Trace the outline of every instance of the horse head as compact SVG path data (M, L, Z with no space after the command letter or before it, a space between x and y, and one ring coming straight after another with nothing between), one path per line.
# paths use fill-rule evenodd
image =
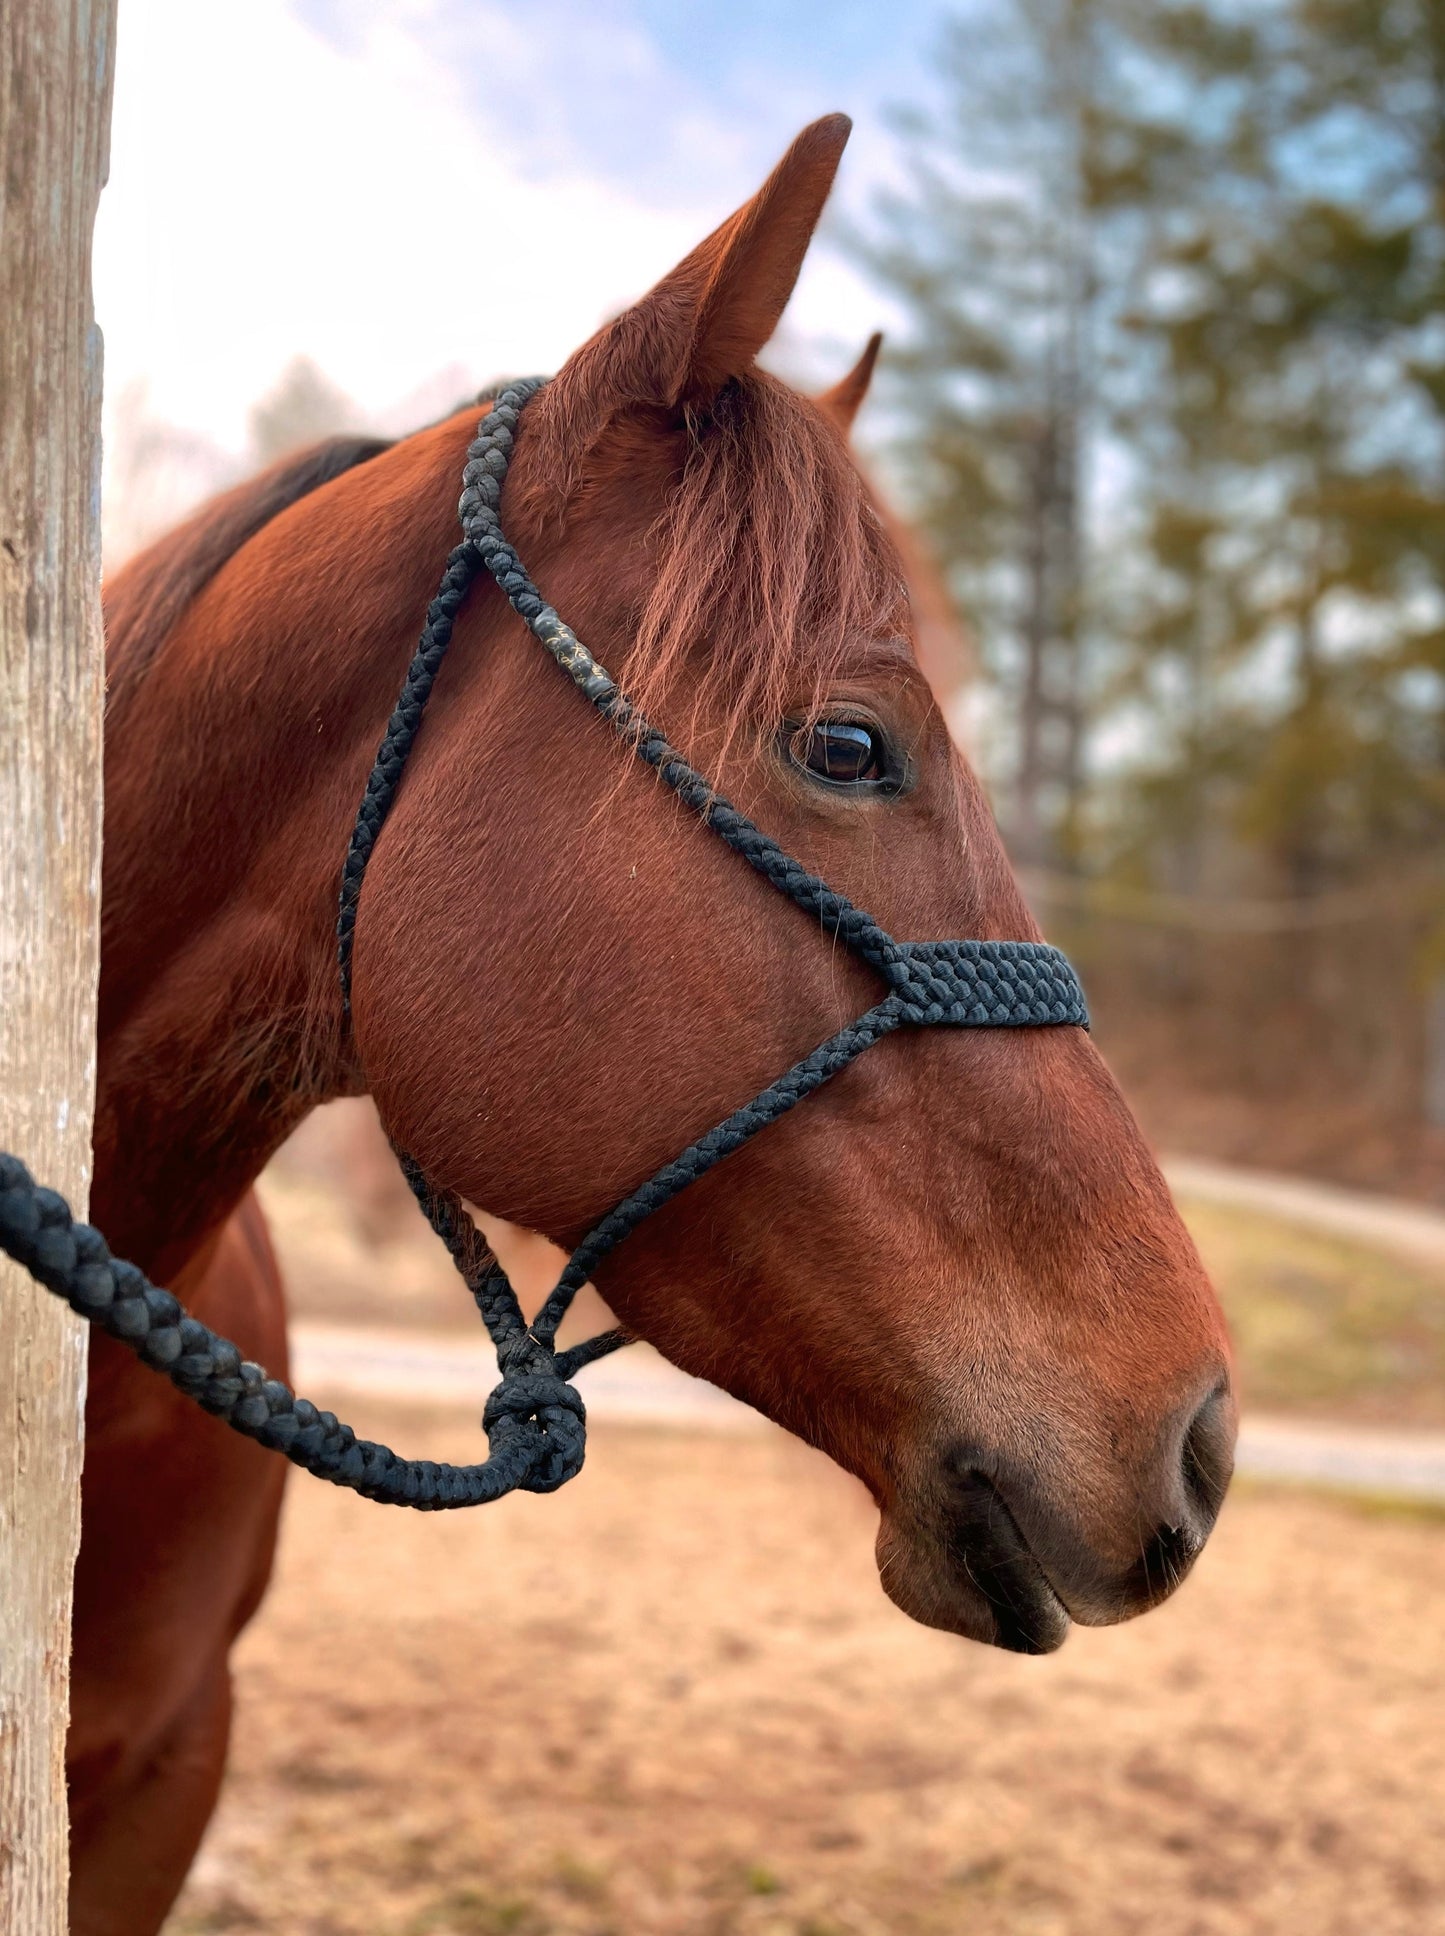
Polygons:
M1222 1315L1152 1157L1089 1035L1063 1028L896 1032L650 1220L600 1271L598 1283L628 1329L828 1452L869 1487L883 1515L878 1557L887 1592L919 1620L1022 1651L1057 1646L1070 1622L1112 1622L1155 1603L1182 1578L1211 1528L1229 1474L1234 1412ZM754 362L781 318L849 131L835 116L804 131L758 194L653 289L576 353L522 417L501 506L507 530L547 599L700 769L781 845L903 939L1038 939L977 780L955 748L916 660L902 564L846 446L873 355L822 400L800 396ZM617 744L489 584L467 606L408 775L371 865L356 932L353 1008L357 1081L372 1089L390 1132L433 1176L486 1208L570 1246L619 1195L879 997L874 974L769 889ZM460 432L430 432L439 480Z

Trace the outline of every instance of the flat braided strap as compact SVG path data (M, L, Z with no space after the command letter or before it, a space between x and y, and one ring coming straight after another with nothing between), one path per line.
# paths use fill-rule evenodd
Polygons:
M585 1450L585 1407L571 1380L580 1368L629 1341L616 1330L559 1353L555 1334L578 1289L601 1261L649 1216L895 1029L938 1025L995 1028L1089 1025L1082 989L1064 954L1040 942L973 940L901 942L786 853L710 785L629 701L609 674L539 594L501 530L498 509L520 411L544 380L530 379L500 389L469 450L459 509L465 540L452 551L367 784L342 871L337 928L338 967L344 1008L349 1017L355 928L365 870L393 802L466 596L482 569L490 573L534 635L629 747L744 861L880 974L887 995L649 1178L586 1234L530 1327L503 1269L481 1240L461 1201L398 1151L407 1182L471 1291L496 1349L502 1378L482 1413L490 1457L467 1467L403 1459L301 1398L190 1314L132 1264L113 1258L98 1230L74 1220L62 1196L37 1186L19 1159L0 1152L0 1245L38 1280L229 1426L327 1480L381 1502L435 1510L485 1503L513 1490L553 1491L580 1470Z

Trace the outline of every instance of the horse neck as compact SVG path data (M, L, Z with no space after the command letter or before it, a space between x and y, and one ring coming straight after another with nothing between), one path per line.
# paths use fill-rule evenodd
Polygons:
M335 963L336 888L354 809L454 527L454 487L471 414L416 437L291 506L253 536L198 594L160 645L114 632L113 701L107 718L103 949L93 1212L115 1249L162 1278L178 1270L228 1215L280 1142L314 1104L358 1086L346 1049ZM130 588L123 573L108 604L124 613ZM139 677L128 678L128 658L138 650L148 656Z

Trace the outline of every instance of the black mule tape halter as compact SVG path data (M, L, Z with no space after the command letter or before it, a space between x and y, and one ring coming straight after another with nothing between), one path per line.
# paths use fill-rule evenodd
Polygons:
M502 1267L482 1245L461 1200L398 1151L407 1181L471 1290L494 1344L503 1376L482 1414L490 1449L486 1462L462 1467L400 1458L294 1394L189 1314L131 1264L112 1258L98 1230L73 1220L62 1197L36 1186L18 1159L0 1152L0 1245L44 1283L231 1426L317 1475L379 1501L432 1510L479 1504L514 1490L553 1491L580 1470L585 1450L585 1407L571 1380L580 1368L630 1341L616 1329L566 1351L555 1350L556 1332L578 1289L603 1259L648 1216L894 1030L904 1027L1089 1027L1084 997L1073 969L1058 948L1021 941L895 941L865 913L807 871L732 806L652 727L536 589L501 530L498 507L520 413L545 380L529 379L501 387L468 452L459 509L464 538L451 554L365 790L342 873L337 935L341 989L349 1017L354 936L364 872L392 803L465 597L481 570L489 572L532 632L616 733L718 837L804 913L873 968L888 990L881 1000L638 1187L586 1234L530 1327Z

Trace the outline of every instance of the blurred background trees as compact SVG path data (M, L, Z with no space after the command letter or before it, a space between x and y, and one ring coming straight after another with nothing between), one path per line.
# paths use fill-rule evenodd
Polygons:
M252 467L259 468L339 433L359 427L360 414L352 399L333 383L309 356L296 355L283 371L274 389L252 406L248 423Z
M104 516L104 561L109 572L183 519L198 503L287 455L360 425L363 417L356 404L306 355L296 355L283 368L273 388L253 404L247 414L245 451L229 452L206 434L178 426L154 414L145 384L126 385L112 405L108 442Z
M892 468L976 625L994 697L981 749L1005 829L1042 913L1083 958L1106 1043L1167 1137L1257 1159L1440 1183L1445 1101L1445 460L1445 0L975 0L944 31L936 105L898 117L905 169L855 246L909 319L894 359Z

